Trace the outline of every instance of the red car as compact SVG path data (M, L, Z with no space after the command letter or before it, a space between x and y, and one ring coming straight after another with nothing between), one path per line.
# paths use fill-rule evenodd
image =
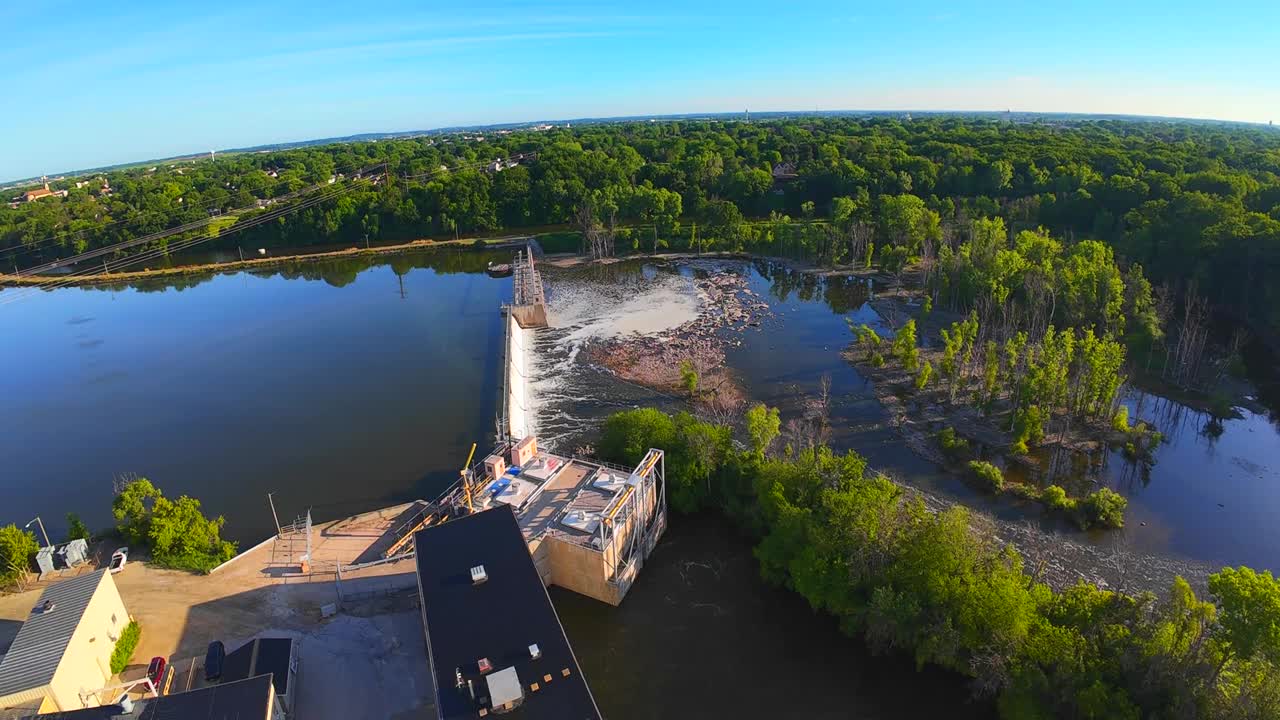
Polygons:
M158 656L151 659L147 672L147 677L156 687L159 692L159 687L164 675L166 667L166 659Z

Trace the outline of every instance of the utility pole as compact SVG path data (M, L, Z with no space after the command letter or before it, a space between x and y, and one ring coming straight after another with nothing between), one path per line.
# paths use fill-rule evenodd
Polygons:
M242 262L244 261L242 249L239 245L237 248L239 256L240 261Z
M364 235L364 237L366 245L366 250L370 250L369 237L367 231Z
M273 519L277 528L277 537L279 538L282 534L272 497L273 493L267 493L267 495L273 516Z

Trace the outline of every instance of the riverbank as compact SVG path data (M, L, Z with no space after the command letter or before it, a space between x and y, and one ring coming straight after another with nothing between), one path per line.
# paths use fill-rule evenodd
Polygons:
M18 275L0 273L0 287L24 288L60 287L98 285L159 278L220 273L245 270L270 269L286 265L349 258L390 256L418 250L442 248L472 248L497 249L522 245L525 234L490 238L469 238L441 241L425 239L391 245L373 246L367 248L353 247L336 250L282 254L246 259L119 272L95 273L79 275Z

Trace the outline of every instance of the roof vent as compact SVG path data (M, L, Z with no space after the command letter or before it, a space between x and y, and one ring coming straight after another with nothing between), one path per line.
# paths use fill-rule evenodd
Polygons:
M540 649L537 644L531 644L528 649L532 660L536 660L541 658L542 654Z
M486 582L488 578L487 573L483 565L478 565L470 568L470 573L473 585L477 585Z
M39 614L47 614L52 612L56 606L52 600L46 599L39 603L33 608L33 612Z
M480 658L477 662L478 670L480 674L485 674L493 670L493 666L488 658Z

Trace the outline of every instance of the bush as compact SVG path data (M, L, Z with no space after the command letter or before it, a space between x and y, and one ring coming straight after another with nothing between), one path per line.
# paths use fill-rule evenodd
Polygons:
M691 361L686 359L681 362L680 367L680 383L682 388L689 396L693 396L697 394L699 383L699 375Z
M6 584L17 579L29 571L31 564L31 558L39 551L39 545L33 533L19 528L13 524L0 527L0 584Z
M882 367L885 363L884 357L878 352L872 352L869 358L871 366L877 368Z
M1121 405L1112 418L1112 426L1115 431L1123 433L1130 433L1129 418L1129 412L1127 406Z
M1090 494L1080 503L1086 527L1095 525L1111 528L1122 528L1124 523L1124 513L1127 508L1127 499L1109 488L1102 488Z
M979 485L983 489L989 492L998 493L1004 489L1004 477L1002 471L994 465L985 461L969 461L968 466L969 474Z
M947 457L954 461L960 461L968 458L970 454L970 443L965 439L958 436L953 428L947 427L940 431L937 435L938 442L944 453Z
M923 391L927 386L933 374L933 368L930 362L926 360L921 366L919 372L916 377L915 383L917 391Z
M125 628L117 641L110 658L110 669L113 674L119 674L126 668L140 639L140 625L132 619Z
M1069 514L1073 514L1077 508L1077 501L1067 496L1066 492L1062 487L1055 485L1050 485L1042 491L1040 499L1043 504L1048 508L1053 511Z
M1006 492L1025 500L1036 500L1040 499L1040 493L1035 487L1021 483L1013 483L1006 486Z

